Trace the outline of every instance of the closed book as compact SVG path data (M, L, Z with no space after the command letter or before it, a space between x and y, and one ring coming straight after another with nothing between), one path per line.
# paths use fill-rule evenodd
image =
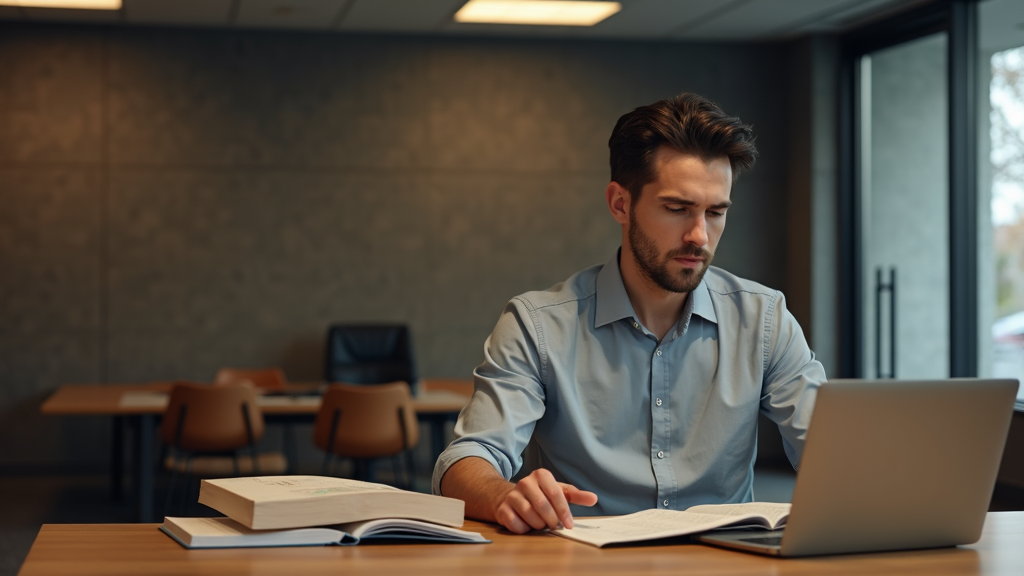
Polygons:
M311 527L346 523L385 518L401 518L419 520L458 528L464 523L464 501L398 489L387 485L333 477L309 476L262 476L205 480L201 484L199 502L214 509L250 529L259 530Z

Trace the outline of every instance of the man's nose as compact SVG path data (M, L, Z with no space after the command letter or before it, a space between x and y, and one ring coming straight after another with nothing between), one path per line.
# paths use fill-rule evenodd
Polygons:
M683 240L688 243L701 247L705 246L708 241L706 226L706 219L702 214L695 217L691 226L684 235Z

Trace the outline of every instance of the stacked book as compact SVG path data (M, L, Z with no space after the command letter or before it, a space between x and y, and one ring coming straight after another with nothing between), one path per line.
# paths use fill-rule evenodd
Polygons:
M332 477L308 476L263 476L209 480L202 480L199 502L225 515L217 518L191 518L167 517L159 528L187 548L225 548L283 546L348 545L368 540L410 540L461 543L483 543L490 542L478 533L460 530L464 520L464 501L402 490L386 485Z

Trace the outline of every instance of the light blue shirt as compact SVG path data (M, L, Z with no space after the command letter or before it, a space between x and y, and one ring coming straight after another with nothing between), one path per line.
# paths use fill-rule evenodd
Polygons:
M684 509L696 504L752 501L758 411L779 425L787 455L794 466L798 465L817 389L826 377L780 293L711 266L700 285L689 296L680 319L661 342L638 321L625 290L615 254L604 266L593 266L544 291L529 292L510 300L485 346L485 360L475 371L475 394L458 419L454 440L436 462L432 485L436 495L445 471L462 457L477 456L489 462L508 480L523 466L523 452L532 439L530 468L545 467L559 480L596 493L600 499L594 508L572 506L573 515L618 515L651 508Z

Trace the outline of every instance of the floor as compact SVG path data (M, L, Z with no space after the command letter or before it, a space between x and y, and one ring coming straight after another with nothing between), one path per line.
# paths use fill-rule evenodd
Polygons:
M120 502L112 501L108 476L101 474L77 474L73 475L11 475L0 477L0 576L12 576L16 575L41 525L47 523L129 523L134 521L131 499L128 495ZM789 471L766 470L756 474L755 493L760 501L789 501L795 476ZM422 472L415 480L414 489L421 491L429 491L429 476ZM378 473L378 481L389 481L387 466ZM202 511L198 506L188 512L193 515L201 515Z

